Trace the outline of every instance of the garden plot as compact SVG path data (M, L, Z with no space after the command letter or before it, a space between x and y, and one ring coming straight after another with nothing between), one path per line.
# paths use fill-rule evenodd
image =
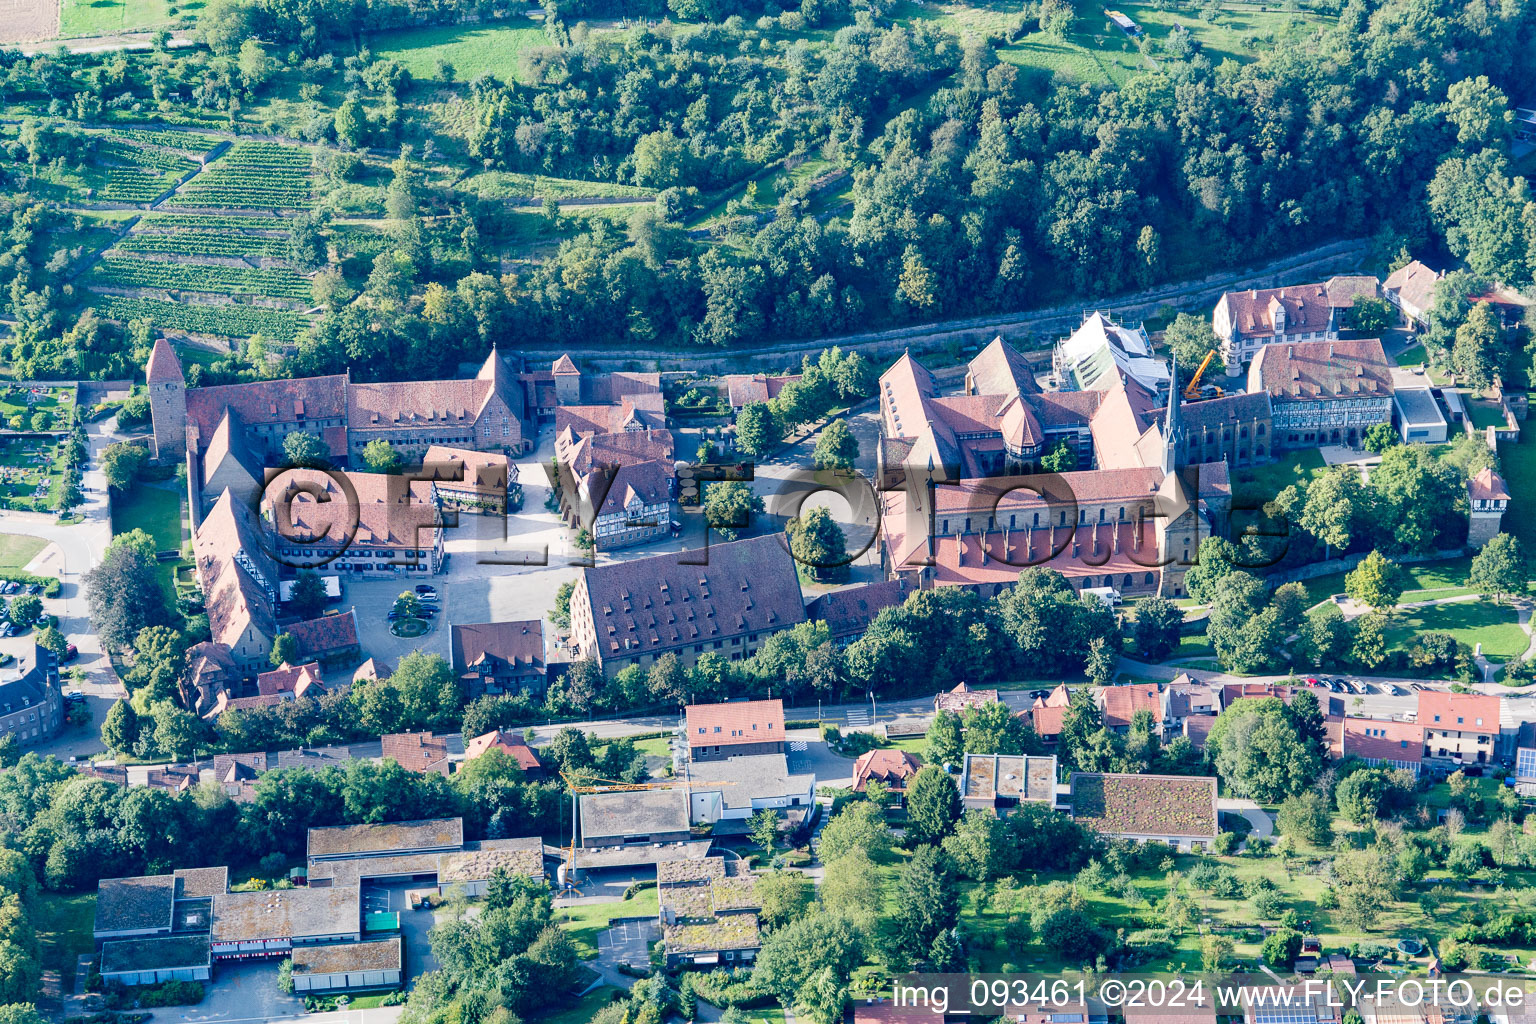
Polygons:
M52 495L62 476L62 468L59 444L50 440L29 439L0 442L0 507L7 508L39 510L51 508L55 504Z

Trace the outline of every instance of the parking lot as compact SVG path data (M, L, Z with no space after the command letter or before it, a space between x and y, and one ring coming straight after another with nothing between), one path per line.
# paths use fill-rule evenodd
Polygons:
M616 965L621 963L636 969L646 969L649 965L649 946L660 938L660 928L655 920L647 919L622 923L598 935L598 960L603 963Z

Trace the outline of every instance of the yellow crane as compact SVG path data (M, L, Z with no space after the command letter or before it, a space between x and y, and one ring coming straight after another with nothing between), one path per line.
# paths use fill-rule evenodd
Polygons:
M579 816L578 795L582 794L673 789L680 785L685 789L692 785L713 787L735 785L734 782L719 780L702 781L690 780L685 775L679 778L657 782L634 783L572 774L561 771L560 776L572 793L572 822L571 845L563 850L567 855L567 882L574 890L576 835Z
M1216 352L1213 348L1208 353L1186 387L1184 393L1184 399L1191 401L1197 400L1201 397L1200 382L1204 373L1214 358ZM1220 398L1222 393L1220 388L1215 388L1215 396Z

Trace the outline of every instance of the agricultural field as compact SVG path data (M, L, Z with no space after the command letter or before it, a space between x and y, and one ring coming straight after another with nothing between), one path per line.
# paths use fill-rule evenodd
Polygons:
M513 172L489 171L467 176L453 185L455 191L477 195L484 199L540 201L550 197L557 200L591 198L606 199L648 199L654 197L656 190L639 186L595 181L589 181Z
M311 155L303 148L273 143L239 141L209 165L207 170L189 183L167 205L179 208L205 208L308 209L313 203L310 175Z
M274 340L290 343L309 322L308 318L292 312L241 304L199 305L158 300L95 294L89 302L101 317L125 323L137 319L148 319L158 331L181 332L229 337L247 337L258 332Z
M177 15L202 6L201 0L185 5L178 5L175 0L61 0L60 13L60 33L64 38L147 31L170 26L176 19Z
M225 293L233 295L263 296L302 300L310 296L310 285L302 276L288 268L252 269L198 263L170 262L107 254L88 275L88 284L97 288L110 287L132 289L147 289L169 292Z
M120 252L185 254L190 250L203 255L236 257L255 256L281 258L288 254L289 244L286 238L256 237L224 233L190 232L138 232L123 240L116 247Z
M409 70L415 79L439 80L439 62L445 62L453 67L455 80L466 82L486 73L505 81L521 81L521 57L526 50L552 45L542 26L528 18L511 18L493 25L448 26L377 33L371 39L371 49L377 58L395 60Z

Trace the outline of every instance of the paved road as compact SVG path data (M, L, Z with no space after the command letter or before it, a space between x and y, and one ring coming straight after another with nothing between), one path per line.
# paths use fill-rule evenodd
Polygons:
M1274 834L1274 822L1270 815L1254 801L1240 798L1219 798L1217 803L1218 810L1242 815L1252 827L1252 835L1256 838L1266 838Z

